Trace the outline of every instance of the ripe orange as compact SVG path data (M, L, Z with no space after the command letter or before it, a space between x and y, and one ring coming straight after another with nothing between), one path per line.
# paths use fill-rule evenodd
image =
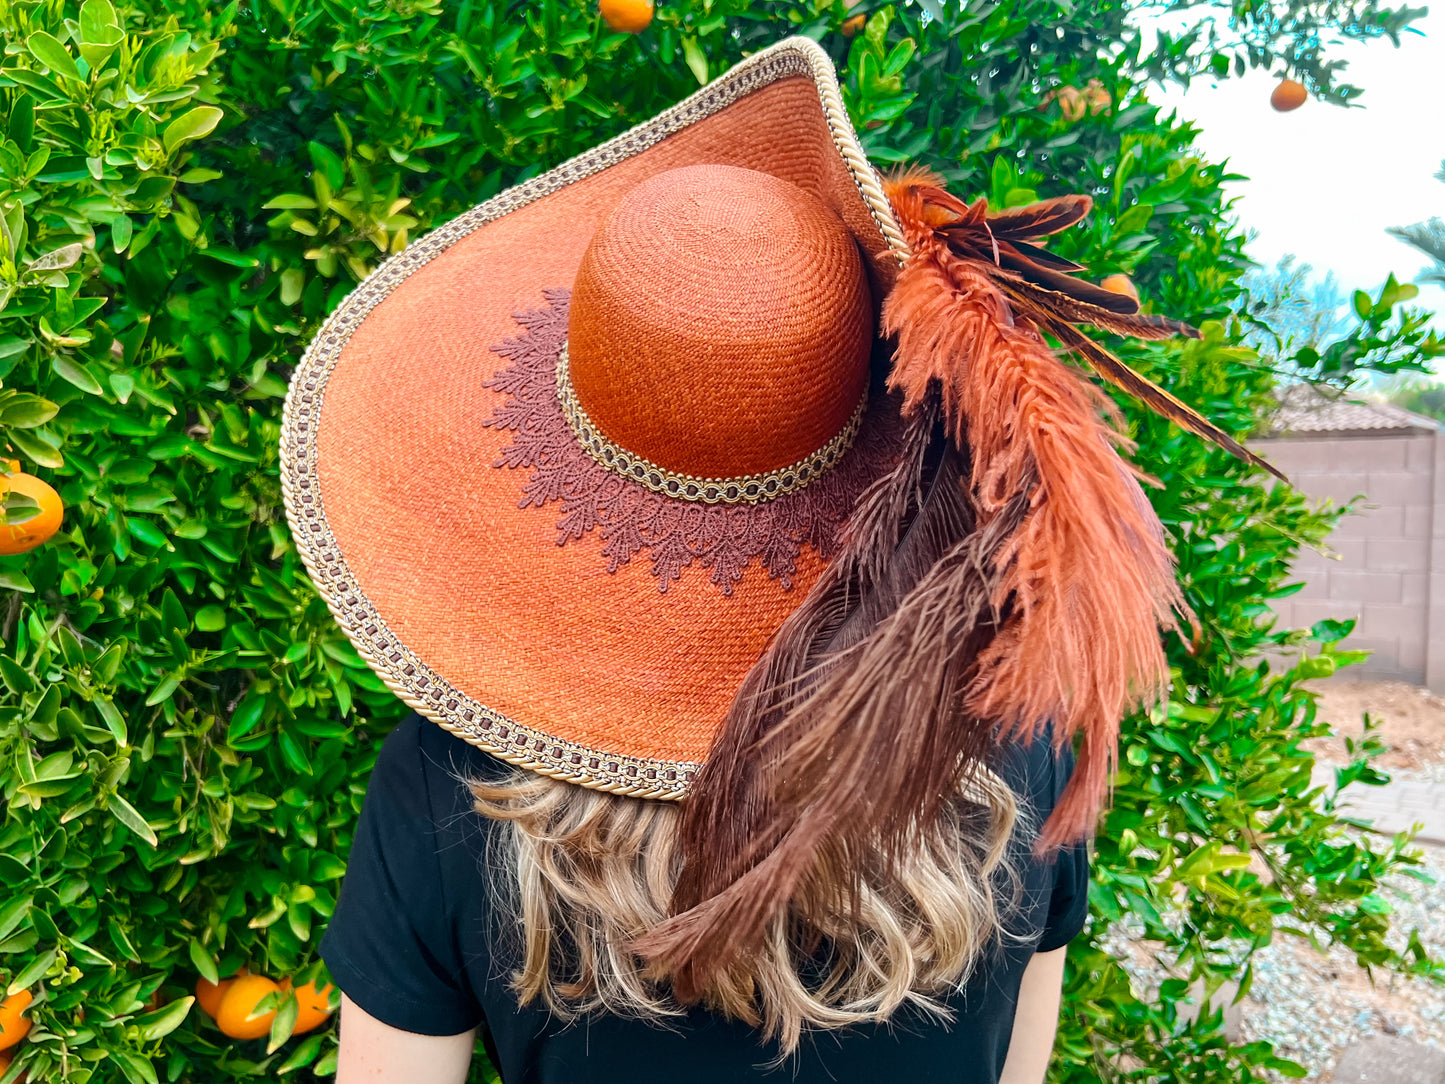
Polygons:
M312 1030L322 1025L332 1015L329 1000L333 988L329 983L319 990L313 981L297 988L295 992L298 1002L298 1013L293 1031L294 1034L301 1034Z
M10 465L12 473L8 475L0 474L0 500L12 492L30 497L40 505L38 511L12 513L13 518L0 526L0 554L6 555L24 553L38 546L54 535L61 525L63 517L63 505L57 492L43 480L20 471L18 462L11 460Z
M1085 115L1087 107L1080 91L1075 86L1065 86L1059 89L1056 97L1064 118L1068 121L1075 122L1079 120Z
M218 1015L220 1004L225 994L235 980L231 979L222 979L216 985L201 977L197 983L195 989L196 1000L204 1012L214 1020Z
M1137 289L1128 276L1122 273L1115 273L1106 277L1100 284L1103 289L1129 296L1137 303L1140 299Z
M256 1006L266 995L281 990L280 986L269 978L257 975L244 975L234 978L220 1000L215 1018L217 1025L224 1034L237 1039L255 1039L268 1035L275 1013L273 1009L251 1018Z
M647 28L653 20L654 8L652 0L599 0L599 10L603 19L612 30L625 33L639 34Z
M31 1029L32 1023L30 1019L21 1015L30 1005L33 999L29 991L23 990L0 1002L0 1050L8 1049L19 1043Z
M1307 101L1308 94L1305 87L1297 81L1286 78L1279 83L1271 94L1270 103L1275 110L1281 112L1287 112L1298 108Z
M842 25L842 32L845 37L851 38L864 29L867 21L867 15L861 13L848 18Z

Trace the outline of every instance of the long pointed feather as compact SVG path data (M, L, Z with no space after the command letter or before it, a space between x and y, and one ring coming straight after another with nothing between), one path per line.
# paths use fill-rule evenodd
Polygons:
M1053 253L1044 248L1015 238L1007 240L1007 244L1018 250L1022 255L1031 260L1057 271L1075 273L1086 271L1086 266Z
M1154 411L1188 431L1213 442L1243 461L1267 471L1283 481L1289 482L1284 474L1169 392L1134 370L1112 353L1065 321L1047 318L1038 322L1041 330L1054 337L1070 350L1081 355L1098 374Z
M1015 279L1009 279L1006 284L1012 301L1024 311L1035 305L1045 308L1054 316L1072 323L1088 323L1109 333L1146 340L1162 340L1180 335L1197 339L1201 337L1199 330L1184 322L1153 314L1121 314L1090 305L1073 296Z
M1021 239L1028 240L1056 233L1082 220L1092 210L1092 199L1086 195L1074 194L1042 201L1022 207L1003 210L989 217L987 224L997 237L1012 241Z
M998 265L1023 276L1026 280L1107 312L1128 316L1138 313L1138 302L1128 295L1114 292L1073 276L1055 271L1026 259L1008 243L998 246Z

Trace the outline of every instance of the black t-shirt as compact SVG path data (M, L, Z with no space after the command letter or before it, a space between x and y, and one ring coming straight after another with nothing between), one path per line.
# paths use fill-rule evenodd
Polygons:
M987 956L965 988L947 1000L957 1016L950 1024L905 1008L884 1025L859 1026L845 1031L806 1032L797 1055L770 1072L766 1066L778 1053L747 1026L698 1008L664 1026L599 1014L564 1024L537 1006L519 1007L508 981L516 963L494 957L497 942L483 865L489 821L475 813L461 778L494 778L508 769L494 758L414 715L387 737L371 779L340 897L320 950L337 985L367 1013L401 1031L450 1036L476 1027L505 1084L702 1084L764 1080L830 1084L949 1081L955 1084L995 1084L1005 1060L1022 972L1033 953L1062 947L1082 928L1087 914L1088 861L1083 847L1063 852L1055 862L1036 862L1023 839L1017 848L1024 882L1023 907L1009 925L1030 935ZM1045 740L1008 754L997 768L1038 824L1052 810L1072 766L1056 759Z

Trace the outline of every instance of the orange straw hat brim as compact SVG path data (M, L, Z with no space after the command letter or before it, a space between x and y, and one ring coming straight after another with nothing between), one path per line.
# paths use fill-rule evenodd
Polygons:
M493 348L523 333L514 314L546 308L548 294L571 287L592 235L627 191L662 171L700 164L737 166L778 176L824 201L856 238L880 299L908 250L843 109L830 59L816 43L794 38L758 54L675 108L582 156L474 208L387 261L334 312L308 350L293 379L284 417L282 465L288 516L306 566L344 631L379 675L405 702L451 731L512 763L594 788L661 798L682 797L745 676L825 566L819 550L803 545L787 583L751 562L730 594L719 590L704 568L689 568L663 592L644 559L609 567L595 534L559 545L555 509L520 507L527 472L496 467L514 434L486 423L508 399L492 382L508 361Z

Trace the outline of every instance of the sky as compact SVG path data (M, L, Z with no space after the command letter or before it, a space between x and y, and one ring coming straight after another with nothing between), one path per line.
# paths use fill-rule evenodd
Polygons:
M1440 84L1445 71L1445 3L1435 3L1431 13L1414 24L1425 35L1405 34L1398 50L1386 38L1365 44L1348 42L1329 47L1325 55L1349 61L1344 79L1364 89L1359 107L1343 108L1311 99L1292 113L1276 113L1267 101L1278 78L1263 70L1217 82L1199 79L1188 90L1151 88L1150 97L1200 126L1199 144L1212 161L1227 161L1232 171L1249 177L1230 186L1240 223L1257 232L1248 253L1268 267L1287 252L1312 265L1318 276L1332 270L1347 293L1357 288L1375 291L1391 271L1403 282L1411 279L1430 262L1422 253L1386 233L1384 228L1445 216L1445 184L1434 177L1445 158L1445 101ZM1445 289L1424 286L1416 303L1445 315Z

